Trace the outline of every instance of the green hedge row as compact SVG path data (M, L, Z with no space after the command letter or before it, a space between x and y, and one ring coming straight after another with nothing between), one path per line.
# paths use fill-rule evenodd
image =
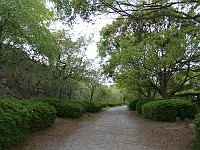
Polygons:
M56 112L57 112L56 114L57 116L73 118L77 118L82 116L86 111L86 107L83 103L76 101L72 101L59 99L55 99L47 98L45 99L39 98L35 99L34 100L34 101L38 101L42 102L40 101L47 103L52 106L56 108Z
M136 109L139 114L142 114L142 106L147 103L154 101L157 101L159 99L147 98L142 98L144 99L140 99L136 104Z
M200 112L197 116L196 114L195 121L195 131L196 135L197 149L199 150L200 148Z
M103 106L100 102L81 101L80 101L56 99L52 99L48 98L46 99L38 98L33 100L38 101L40 101L48 103L50 105L55 107L57 112L57 116L60 116L72 118L77 118L82 116L85 112L89 112L93 113L101 111Z
M24 101L18 101L14 103L20 103L22 105L22 109L24 108L28 110L29 114L30 114L28 120L29 118L29 129L31 130L35 130L42 127L54 124L56 117L56 111L55 107L51 106L46 103L42 102L39 102L27 100L22 100Z
M148 103L147 103L142 106L142 114L147 118L158 121L174 121L176 117L180 117L181 119L186 118L194 119L194 118L198 111L196 104L192 103L188 101L182 100L158 100L160 101L155 101Z
M14 144L21 144L26 139L27 135L30 130L37 129L44 126L49 125L54 123L56 117L55 112L55 108L50 106L50 105L43 103L38 103L26 101L18 101L0 100L0 149L5 149L10 146Z
M106 103L106 105L100 102L78 101L64 100L52 99L48 98L48 99L39 98L31 100L15 100L13 101L0 98L0 149L5 149L10 146L14 144L19 144L23 143L26 138L30 130L35 130L42 127L53 124L57 116L61 116L73 118L81 117L83 113L88 112L94 113L102 110L103 105L105 107L109 105L116 106L117 104Z
M84 101L83 101L86 105L86 111L92 113L98 112L102 110L103 105L102 104L98 102Z

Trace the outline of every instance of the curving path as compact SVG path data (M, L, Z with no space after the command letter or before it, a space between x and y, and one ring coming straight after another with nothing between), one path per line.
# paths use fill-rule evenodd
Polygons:
M138 129L139 125L138 123L134 121L130 114L131 112L127 111L127 106L118 106L120 107L111 108L104 112L103 113L99 119L95 122L81 128L74 134L69 138L67 139L63 146L60 147L59 150L157 150L154 146L154 149L145 139L141 137Z

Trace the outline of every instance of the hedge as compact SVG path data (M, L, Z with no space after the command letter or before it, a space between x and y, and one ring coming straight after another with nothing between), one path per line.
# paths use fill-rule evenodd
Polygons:
M102 110L102 105L96 102L95 104L95 102L87 101L83 101L87 106L86 111L92 113L98 112Z
M121 106L122 105L121 102L107 102L107 106L112 107Z
M87 107L85 103L81 101L68 100L62 99L46 98L37 98L32 100L38 101L42 101L48 103L50 105L55 107L57 112L57 116L64 117L73 118L77 118L82 116L86 111Z
M28 119L30 116L29 112L25 109L21 109L22 107L23 106L19 104L15 104L10 101L0 100L0 149L5 149L10 146L14 144L21 144L25 140L28 133Z
M159 99L147 98L142 98L144 99L140 99L136 104L136 109L139 114L142 114L142 105L146 104L146 103L158 100Z
M128 109L132 111L136 110L136 105L140 99L136 99L131 101L130 101L127 106L128 106Z
M51 125L55 122L56 116L56 111L55 107L52 106L47 104L47 103L35 101L25 100L21 101L17 101L17 103L21 103L23 106L23 107L27 109L30 115L29 118L29 129L31 130L35 130L42 127L46 126Z
M159 101L155 101L148 103L144 104L142 107L142 114L147 118L158 121L174 121L176 117L180 117L181 119L186 118L188 118L193 119L197 113L198 112L196 104L192 103L188 101L182 100L161 100Z
M102 106L102 107L106 108L104 107L112 107L121 106L122 105L121 102L118 102L112 101L110 102L99 102Z
M196 114L195 121L195 129L196 137L197 149L200 149L200 112L197 116Z
M15 101L5 100L0 100L0 149L5 149L10 146L14 144L19 144L23 143L26 138L28 133L30 130L34 130L54 123L56 116L56 112L55 108L45 103L33 101L28 101L22 100L24 101L19 101L13 100Z

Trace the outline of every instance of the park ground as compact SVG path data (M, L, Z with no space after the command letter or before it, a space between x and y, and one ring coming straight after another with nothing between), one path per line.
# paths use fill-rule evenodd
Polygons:
M136 150L193 150L192 146L194 142L195 138L194 131L194 126L192 123L188 126L186 128L183 122L179 127L176 123L158 122L152 121L143 117L135 112L128 111L127 106L121 106L117 107L111 108L97 114L92 114L86 113L82 118L76 119L61 118L57 118L55 124L46 128L41 129L37 131L32 132L29 136L26 143L21 146L15 146L10 150L91 150Z

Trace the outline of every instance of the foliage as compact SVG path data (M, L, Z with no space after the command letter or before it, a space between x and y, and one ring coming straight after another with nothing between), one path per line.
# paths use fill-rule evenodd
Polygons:
M76 118L81 117L84 112L85 112L84 108L81 104L77 103L73 103L70 101L66 100L50 98L42 99L44 98L38 98L34 99L36 101L40 101L45 102L52 106L56 108L56 113L57 111L56 115L59 116L72 118Z
M93 100L97 101L106 102L117 102L121 103L123 100L123 94L117 86L113 84L114 85L108 85L100 84L100 85L96 87L96 92L94 93Z
M176 99L174 100L173 100L174 99L170 100L170 102L173 101L172 102L176 107L177 112L177 116L181 118L182 119L187 118L194 119L195 116L198 112L197 106L196 104L189 101Z
M196 139L197 145L197 149L200 149L200 114L198 114L197 116L196 114L195 121L195 127Z
M29 113L26 109L20 109L23 107L19 104L15 104L10 101L6 100L0 100L0 149L5 149L13 144L19 144L23 142L24 142L28 133L28 118L30 114Z
M48 28L50 24L54 19L54 14L51 10L46 7L46 0L34 0L36 1L28 0L10 0L8 1L0 1L0 8L2 8L0 11L1 20L0 25L0 47L1 53L3 49L2 44L7 44L12 47L18 48L18 52L20 50L26 49L27 52L33 56L38 56L38 55L47 57L52 61L55 57L58 52L58 48L55 40ZM3 54L7 53L4 50Z
M142 108L142 114L147 118L149 118L153 120L160 121L174 121L177 115L176 106L171 103L167 102L169 101L162 101L164 100L161 101L151 102L143 105Z
M105 103L106 106L111 107L121 106L123 104L121 102L115 101L112 102L112 101L108 102L100 102L104 105Z
M169 16L175 18L184 19L188 20L199 19L199 15L195 13L194 9L195 10L198 10L199 2L197 1L169 1L165 0L161 1L154 1L156 0L150 1L139 0L137 1L131 1L109 0L72 0L70 1L66 0L60 1L56 0L52 0L54 3L57 9L58 15L60 18L69 22L73 22L77 16L79 16L83 19L89 21L91 20L94 15L99 15L99 13L106 13L115 14L123 16L127 19L137 20L154 19L165 16ZM136 15L133 14L133 12L136 12ZM176 8L175 10L170 8ZM183 10L187 10L186 12Z
M158 121L174 121L176 117L180 117L181 119L186 118L188 118L193 119L197 113L197 107L195 104L188 101L182 100L159 100L161 101L156 101L145 104L142 107L142 114L147 118Z
M102 105L96 102L86 101L83 102L87 105L86 111L91 113L95 113L101 111L102 109Z
M56 112L55 108L43 102L39 102L27 100L20 101L18 100L11 101L9 100L1 99L0 102L0 149L5 149L10 146L14 144L20 144L24 142L29 132L29 131L38 129L42 127L53 124L56 118Z
M81 81L84 81L85 77L85 75L87 72L87 66L90 65L88 60L86 59L85 55L85 51L87 46L90 41L91 40L86 39L83 37L81 37L76 40L72 40L72 39L71 35L67 31L63 29L58 31L54 33L55 38L56 38L61 49L61 51L57 59L56 66L54 72L54 76L57 80L56 81L57 87L59 90L59 99L65 98L69 99L73 99L76 91L77 91Z
M136 104L136 109L139 114L142 114L142 106L147 103L154 101L158 100L157 99L147 98L143 98L139 100Z
M131 101L128 103L128 106L129 110L133 110L132 111L136 110L136 105L140 99L136 99Z
M167 99L171 97L177 92L183 90L187 86L188 82L191 82L200 75L198 71L199 67L199 54L198 43L200 36L198 28L200 22L196 21L192 21L192 24L188 21L176 19L169 17L163 17L153 20L129 20L119 19L108 25L102 29L100 42L98 44L98 51L101 58L104 71L107 76L112 77L119 86L126 89L138 91L139 94L148 97L154 97L157 91L163 99Z
M101 84L100 83L101 78L102 74L101 76L101 71L96 69L97 70L90 68L89 68L86 74L86 79L84 85L86 85L86 86L89 90L89 100L92 101L95 93L96 93L97 89Z
M52 106L51 106L46 103L37 101L24 100L22 101L18 101L15 103L19 103L23 105L22 109L23 108L26 108L28 111L30 115L29 118L29 129L31 130L35 130L40 128L43 127L54 124L54 122L56 118L56 109Z

